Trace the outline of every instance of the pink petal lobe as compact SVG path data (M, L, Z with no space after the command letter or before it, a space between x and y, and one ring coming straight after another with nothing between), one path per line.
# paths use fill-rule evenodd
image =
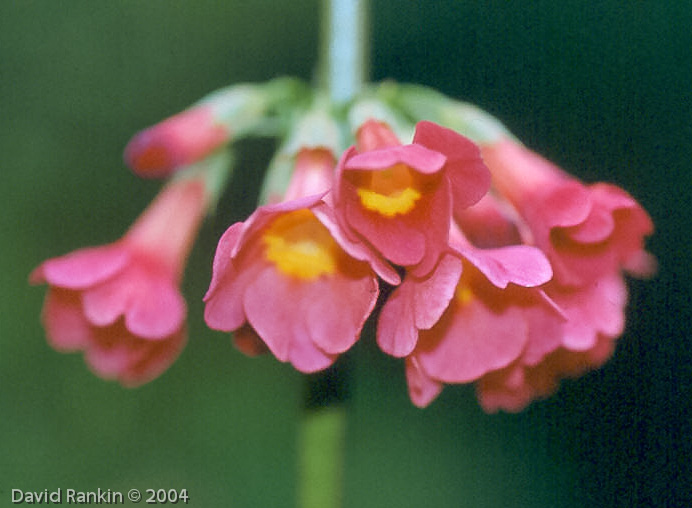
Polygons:
M411 400L417 407L422 408L427 406L441 393L443 386L440 382L438 382L427 376L415 358L409 356L406 360L406 377Z
M448 160L445 170L451 184L455 211L466 208L479 201L487 192L490 187L491 179L489 170L481 158L480 149L475 143L454 131L427 121L422 121L417 124L413 142L444 154Z
M152 278L136 295L132 300L132 303L125 313L125 324L127 329L135 335L143 338L155 340L163 339L181 329L186 318L186 303L179 290L174 286L170 280L159 278Z
M461 259L446 253L432 273L426 278L416 284L414 295L415 315L415 323L418 329L428 329L435 325L444 312L455 292L462 270L462 264Z
M398 164L404 164L422 174L432 174L438 172L445 164L446 158L443 154L420 145L413 144L411 145L403 145L374 150L356 154L347 160L345 166L345 170L383 170Z
M57 289L49 289L44 304L42 318L49 344L55 349L62 352L68 352L80 350L88 346L92 339L92 333L89 325L83 315L79 293L67 290Z
M235 347L244 354L251 357L259 356L270 351L265 344L250 325L244 325L233 332L233 342Z
M121 270L129 260L129 253L126 248L118 244L112 244L107 246L94 247L81 249L60 257L47 260L35 270L30 277L31 283L39 283L46 282L51 285L71 289L83 289L106 280Z
M476 380L488 372L502 368L508 365L520 355L526 343L528 333L527 324L518 308L512 307L506 309L501 313L493 312L475 297L468 303L449 310L436 327L428 331L422 331L418 347L414 353L423 369L437 380L449 383L463 383Z
M552 277L552 270L549 262L541 250L534 247L522 245L491 249L459 248L460 252L496 286L504 289L510 282L525 287L533 287L541 285L549 281Z
M385 220L374 212L361 210L359 202L347 202L345 211L349 225L371 243L386 258L395 264L403 266L413 266L422 260L425 253L426 242L423 233L400 218L396 217L390 220Z
M418 277L423 277L429 274L438 262L442 253L448 250L452 203L452 197L447 183L443 181L438 189L423 202L421 207L413 211L411 224L425 236L425 253L422 259L414 266L408 266L411 273Z
M593 347L601 336L612 338L619 336L624 330L625 318L624 310L627 299L627 289L623 279L617 274L613 274L578 290L558 292L555 297L570 319L564 324L563 339L563 346L570 350L577 351L584 351Z
M309 326L303 313L306 303L304 299L305 294L301 284L278 274L272 266L260 271L257 276L246 288L243 300L247 320L278 360L285 362L290 362L301 372L313 372L325 368L333 362L334 356L324 352L313 343Z
M141 286L141 282L132 277L132 271L122 273L126 275L124 277L120 276L109 280L83 292L82 297L84 314L89 323L94 326L103 327L111 325L124 314L130 305L136 288Z
M366 273L365 277L358 279L351 279L341 276L335 276L327 280L316 281L304 288L304 312L312 341L322 350L330 354L337 354L342 353L349 349L358 339L363 326L375 305L379 291L376 279Z
M418 330L415 325L415 314L413 293L413 288L405 281L392 292L381 311L378 321L377 332L377 342L382 351L395 357L405 357L413 351L418 341Z
M333 209L324 202L315 205L311 210L320 222L327 228L334 239L341 247L344 251L357 260L367 262L375 272L384 280L392 285L398 285L401 281L400 277L393 267L369 246L360 241L351 238L339 225Z
M377 338L378 344L384 352L396 357L408 356L415 347L418 340L418 330L431 328L437 323L447 307L454 293L461 274L462 266L461 260L451 255L445 255L436 268L429 276L421 280L409 275L392 293L382 309L378 323Z
M125 329L121 321L113 326L99 329L96 334L94 342L85 350L85 362L96 375L106 379L116 380L126 387L135 387L153 380L166 370L177 358L185 345L187 336L184 328L164 340L158 341L148 341L134 336Z
M130 363L127 370L120 374L118 380L125 388L134 388L147 383L157 378L171 366L180 355L186 344L187 340L187 332L184 326L183 328L164 340L154 342L148 341L142 348L141 352L130 357Z
M205 321L210 328L217 330L230 332L242 326L246 319L242 300L246 286L264 266L262 259L255 252L233 258L238 252L239 243L245 231L243 223L235 223L222 236L217 247L213 263L212 281L204 299L205 304L204 315Z
M548 193L543 195L534 201L532 197L526 197L532 200L524 205L528 208L527 213L531 221L540 220L550 227L570 227L581 223L586 220L592 208L588 190L579 182L568 180L560 180L552 187L547 187Z
M227 271L227 267L231 261L232 254L239 239L242 231L243 223L237 222L228 228L221 237L218 243L212 265L212 278L210 286L204 299L206 300L215 290Z
M581 224L572 227L568 229L568 235L571 240L581 243L597 243L606 240L612 233L615 227L615 221L610 210L606 210L602 208L594 208L589 215Z

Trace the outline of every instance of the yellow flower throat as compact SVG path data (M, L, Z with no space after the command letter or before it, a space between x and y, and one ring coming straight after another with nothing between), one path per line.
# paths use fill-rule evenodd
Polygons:
M331 274L336 271L340 249L325 226L321 224L310 210L302 209L286 213L278 217L271 223L262 236L265 249L265 258L272 263L284 274L304 280L313 280L323 275Z
M378 213L386 217L392 217L410 212L421 197L420 191L414 188L415 177L407 166L403 164L397 164L385 170L369 172L369 182L362 186L358 186L357 193L363 206L367 209Z

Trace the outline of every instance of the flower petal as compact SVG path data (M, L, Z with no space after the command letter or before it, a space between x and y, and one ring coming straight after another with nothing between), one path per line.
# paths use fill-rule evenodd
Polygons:
M180 355L187 342L187 332L184 327L164 340L156 341L142 341L139 351L133 351L130 357L128 368L118 376L118 381L127 388L137 387L147 383L158 377L171 366Z
M413 142L445 155L448 161L444 170L451 184L454 207L455 211L466 208L479 201L489 190L491 181L490 172L481 158L480 149L475 143L454 131L427 121L422 121L417 124Z
M549 281L552 276L552 270L549 262L542 251L534 247L523 245L518 245L491 249L478 249L470 247L459 248L460 253L475 266L497 287L504 288L510 283L526 287L533 287L541 285Z
M47 293L43 309L42 318L49 344L56 350L64 352L76 351L86 348L92 340L92 334L89 324L83 316L79 293L67 290L57 289L50 289Z
M164 339L181 329L186 317L186 304L184 299L177 287L173 285L169 279L151 277L147 284L143 284L132 299L130 305L125 314L125 324L127 329L136 336L148 339L157 340Z
M431 150L421 145L411 144L412 145L391 146L386 148L363 152L354 155L346 161L344 169L349 170L380 170L388 168L398 164L403 164L423 174L432 174L440 171L445 164L446 158L443 154L437 151Z
M304 293L299 283L277 273L273 267L267 267L258 273L257 277L248 284L243 297L244 307L248 322L267 345L276 358L284 362L290 362L301 372L314 372L327 367L333 362L335 356L324 352L313 343L309 326L303 313L305 302L303 301Z
M451 307L435 327L428 331L421 331L419 345L414 354L425 371L436 380L448 383L463 383L475 380L487 373L507 366L519 356L525 347L528 335L528 326L519 308L511 306L500 313L491 311L479 298L472 298L468 303Z
M443 385L427 376L417 361L413 356L406 359L406 376L410 397L413 403L419 408L423 408L429 405L442 391Z
M302 293L304 300L304 311L311 340L321 349L330 354L342 353L349 349L358 339L363 326L374 307L379 293L376 278L365 271L363 278L355 279L337 275L328 279L322 279L309 284L305 284Z
M426 244L424 234L415 227L410 225L399 216L386 221L376 215L376 213L362 210L358 202L346 202L345 207L345 212L349 225L371 243L386 258L395 264L403 266L411 266L420 262L425 254Z
M418 340L418 330L431 328L435 325L444 312L453 296L461 274L462 266L461 260L454 256L446 254L435 269L427 278L419 279L409 275L390 295L380 314L377 332L377 342L381 349L386 353L396 357L403 357L409 355L415 347Z
M112 245L86 248L75 251L60 257L47 260L34 270L30 276L30 282L35 283L46 282L51 285L69 289L84 289L101 282L111 277L121 270L129 260L129 251L120 244L110 244Z

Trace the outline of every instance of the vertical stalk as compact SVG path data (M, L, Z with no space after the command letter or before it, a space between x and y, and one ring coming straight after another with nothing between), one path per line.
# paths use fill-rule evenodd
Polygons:
M345 434L346 428L346 404L348 396L348 370L345 364L345 358L341 358L335 365L322 372L306 377L305 407L302 414L298 444L299 461L298 504L299 508L339 508L342 504L342 490ZM348 102L359 92L366 78L367 59L366 54L367 37L366 24L367 0L323 0L322 27L320 42L320 70L319 75L332 103L337 106Z
M367 50L368 33L367 26L367 0L323 0L323 8L322 31L320 43L320 53L322 78L332 101L338 104L346 102L353 98L368 77L366 69L368 65Z
M343 444L346 420L344 407L336 406L306 411L303 416L299 441L300 451L299 466L301 477L301 482L298 487L298 507L303 508L339 508L342 504L343 460Z
M304 397L304 408L300 424L299 446L299 464L298 507L303 508L340 508L342 504L344 467L344 447L346 427L346 413L349 394L349 377L348 358L340 358L337 363L324 371L307 376Z

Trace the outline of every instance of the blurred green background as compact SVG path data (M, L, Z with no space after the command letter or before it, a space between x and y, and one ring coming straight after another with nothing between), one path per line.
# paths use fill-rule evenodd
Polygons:
M190 309L190 343L179 361L157 381L131 392L92 376L78 355L59 355L48 348L38 319L45 289L27 286L27 275L40 261L81 247L115 241L155 194L160 183L139 181L122 165L121 150L134 132L180 110L207 93L226 84L290 75L311 79L317 55L319 2L304 0L219 1L135 0L5 1L0 8L0 278L0 505L9 507L11 490L188 488L192 506L294 507L297 453L296 440L304 379L289 367L269 358L247 359L231 347L228 335L210 331L203 325L201 297L206 289L216 240L230 223L244 218L252 211L259 178L274 146L268 139L242 143L237 174L217 215L205 224L184 281ZM348 356L353 374L347 433L344 507L680 507L692 504L692 362L690 300L692 117L692 3L685 1L451 1L372 1L372 78L422 83L481 106L504 121L526 144L587 181L606 180L625 186L651 212L658 230L648 245L660 261L660 274L651 282L632 281L628 327L614 359L602 370L564 385L556 396L517 415L484 415L469 387L450 387L425 411L408 402L402 366L362 340Z

